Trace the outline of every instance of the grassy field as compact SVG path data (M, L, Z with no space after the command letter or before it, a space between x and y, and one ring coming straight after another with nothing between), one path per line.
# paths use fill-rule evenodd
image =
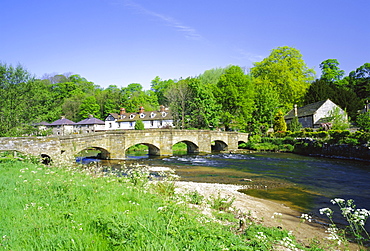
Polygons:
M38 164L30 160L15 160L11 158L1 158L0 166L0 249L8 250L167 250L271 250L277 246L298 247L305 250L320 250L315 248L308 249L300 247L294 242L294 238L285 231L274 228L267 228L247 221L245 230L238 230L239 222L229 210L233 201L215 197L213 201L206 201L197 194L175 194L173 181L149 182L145 168L137 167L128 171L128 175L119 177L115 174L94 169L78 167L51 167ZM206 217L197 210L189 208L189 203L200 204L208 204L215 209L213 217Z

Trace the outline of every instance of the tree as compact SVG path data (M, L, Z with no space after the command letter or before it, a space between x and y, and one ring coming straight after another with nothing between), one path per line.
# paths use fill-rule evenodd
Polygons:
M357 115L357 111L361 108L362 104L361 100L360 100L352 90L348 88L343 85L339 85L325 81L325 80L320 79L314 81L309 88L304 98L304 104L306 105L320 101L328 99L332 100L336 104L347 111L349 115L352 119L355 119Z
M365 64L358 68L354 71L350 72L349 77L349 85L352 90L356 93L358 97L362 99L363 101L370 98L370 63L365 63Z
M349 128L350 126L347 115L345 112L341 111L342 110L338 107L334 107L329 113L327 117L325 117L325 120L328 122L332 123L332 129L335 130L344 130Z
M238 130L245 130L249 121L251 121L252 115L254 108L254 93L253 84L251 80L250 76L244 74L243 70L238 66L231 66L226 70L225 74L221 76L216 88L215 93L216 98L219 104L221 104L222 110L221 122L225 128L225 130L235 129Z
M182 129L186 128L185 120L186 116L189 112L189 106L187 106L187 100L191 99L192 93L191 95L191 90L188 85L189 78L184 80L181 80L176 83L169 88L165 93L165 96L169 103L173 116L174 120L174 124Z
M186 115L186 120L188 120L188 126L191 127L201 129L213 129L218 127L220 116L220 112L221 106L217 102L212 92L212 90L205 85L203 85L199 79L193 78L186 79L187 80L191 95L188 100L189 110L189 114Z
M262 84L271 86L279 95L279 101L287 110L295 104L302 104L302 99L314 78L315 73L313 69L308 68L302 58L301 54L297 49L286 46L284 46L272 50L271 54L260 62L256 62L251 70L251 73L254 79L255 84L258 85Z
M272 129L273 120L273 116L281 105L279 102L279 97L277 91L276 93L271 86L263 84L255 85L255 97L254 101L255 105L255 109L253 112L253 121L249 125L249 131L257 133L264 133L271 127Z
M168 80L163 80L159 78L161 77L156 76L151 82L151 90L156 94L158 101L159 104L162 105L166 106L168 105L168 101L165 96L166 91L175 83L174 81L170 79Z
M320 101L324 100L329 99L333 100L333 98L335 95L335 93L332 87L325 80L321 79L316 79L310 86L307 91L304 97L304 105L306 105Z
M143 121L139 120L138 119L135 123L134 129L137 130L144 130L145 128Z
M273 128L275 132L284 131L288 130L287 129L287 126L285 121L284 119L284 115L282 111L280 109L275 116L274 119Z
M295 116L290 123L287 124L287 129L292 132L299 131L302 127L302 125L299 121L297 116Z
M319 66L322 71L322 74L320 79L325 81L333 83L340 80L344 75L345 72L338 67L339 63L336 59L328 59L324 61L319 65Z
M12 65L0 64L0 136L18 136L22 135L25 124L30 124L31 122L38 114L37 110L32 109L39 104L30 103L32 96L34 84L34 79L29 72L20 65L14 68ZM31 113L35 111L35 115ZM15 128L19 128L16 131Z
M133 83L126 86L128 87L122 88L122 103L127 112L135 112L141 106L142 106L147 110L151 110L155 109L159 106L158 101L158 99L156 95L153 91L149 90L150 91L143 91L143 87L139 84L135 83Z
M361 113L358 117L356 122L359 128L364 131L366 132L370 132L370 111L369 111L365 113Z
M80 106L79 116L79 120L81 120L87 118L88 118L89 115L98 116L99 114L100 108L96 101L96 98L93 96L87 96L83 101Z

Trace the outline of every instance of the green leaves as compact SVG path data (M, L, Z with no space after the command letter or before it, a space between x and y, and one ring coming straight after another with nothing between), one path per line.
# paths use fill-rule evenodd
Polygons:
M302 58L301 54L297 49L286 46L273 49L270 55L261 62L254 63L254 67L251 69L251 73L254 78L256 85L271 86L278 94L280 103L289 110L294 104L300 104L304 95L310 84L314 79L314 70L308 68Z

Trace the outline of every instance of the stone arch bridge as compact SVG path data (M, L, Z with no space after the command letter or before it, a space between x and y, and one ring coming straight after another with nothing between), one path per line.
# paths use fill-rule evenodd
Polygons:
M0 138L0 151L15 151L51 159L56 162L74 160L77 153L89 148L94 148L100 150L102 159L124 159L126 150L132 146L139 144L143 144L149 146L149 155L172 155L172 146L178 142L182 142L186 143L188 153L210 153L213 151L232 151L238 149L239 143L248 141L248 133L196 130L158 129L153 130L110 131L87 134L79 134L66 136L50 137L4 137Z

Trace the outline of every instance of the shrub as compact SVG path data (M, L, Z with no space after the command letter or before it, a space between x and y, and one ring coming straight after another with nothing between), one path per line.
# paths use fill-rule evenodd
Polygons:
M144 130L145 128L143 121L139 120L137 120L135 124L135 125L134 129L137 130Z

